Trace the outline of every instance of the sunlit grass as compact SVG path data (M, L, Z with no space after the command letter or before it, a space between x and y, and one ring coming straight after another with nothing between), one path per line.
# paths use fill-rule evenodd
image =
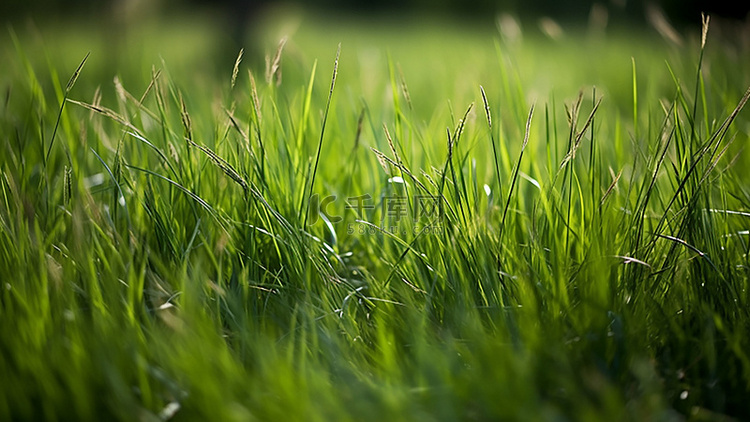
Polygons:
M750 203L744 148L750 129L746 104L750 75L739 71L749 58L697 34L683 47L672 46L650 32L631 38L615 33L601 41L574 29L555 41L527 28L522 39L511 40L492 26L465 28L444 22L425 26L396 20L385 26L301 18L296 26L270 19L246 54L229 58L212 49L215 28L191 22L138 29L120 39L125 48L111 52L85 28L14 28L2 42L8 70L1 78L0 270L3 274L0 298L0 419L417 420L609 420L746 418L750 384L747 221ZM266 48L267 60L254 54Z

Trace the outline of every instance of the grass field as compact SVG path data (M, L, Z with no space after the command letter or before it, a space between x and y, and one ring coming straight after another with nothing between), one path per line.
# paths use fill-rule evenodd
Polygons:
M209 24L186 17L165 23L145 22L120 33L94 25L18 24L1 34L0 169L0 420L740 420L750 418L750 241L749 112L742 109L750 94L750 52L739 42L726 42L713 31L686 33L681 46L664 40L652 29L610 30L605 38L569 28L556 40L525 24L520 37L495 27L445 21L423 24L395 19L380 24L305 15L270 20L256 31L245 55L229 57L217 47L227 41Z

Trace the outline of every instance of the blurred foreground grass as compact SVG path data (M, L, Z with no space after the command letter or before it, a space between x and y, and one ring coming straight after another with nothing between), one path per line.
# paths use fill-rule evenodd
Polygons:
M614 32L603 38L573 28L556 41L528 28L518 40L494 27L439 21L418 24L394 18L381 24L303 15L271 16L252 33L244 61L226 54L227 39L211 21L188 18L128 25L108 33L98 24L18 24L2 37L0 194L0 357L0 418L18 420L186 419L235 420L711 420L749 417L745 399L750 393L748 243L750 184L746 172L750 115L742 110L750 80L748 51L709 39L703 55L700 33L688 35L683 47L668 44L650 32ZM80 74L68 79L90 51Z

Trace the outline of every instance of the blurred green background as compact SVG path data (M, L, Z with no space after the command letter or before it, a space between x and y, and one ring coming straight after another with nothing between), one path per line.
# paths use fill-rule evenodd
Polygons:
M563 27L595 28L603 36L604 30L636 33L642 29L671 29L684 33L699 30L701 12L708 13L716 20L728 22L729 27L744 26L746 32L750 2L721 0L585 0L573 1L539 0L389 0L367 1L333 0L285 1L259 0L5 0L0 2L0 19L8 26L22 33L30 34L20 39L44 36L48 46L52 39L74 32L81 33L87 42L100 41L106 44L109 52L116 52L109 62L114 66L119 65L118 58L125 55L127 46L148 50L147 42L156 45L174 45L176 49L206 48L217 54L205 56L205 49L200 53L210 62L231 60L240 48L246 48L246 59L262 64L263 56L268 49L269 22L279 22L278 16L319 15L327 21L345 24L349 21L377 22L381 23L395 20L415 22L462 22L465 26L495 30L501 16L511 16L526 34L530 28L544 32L557 31L550 23L561 23ZM137 38L149 25L160 34L146 40ZM178 37L176 45L168 42L171 34ZM172 34L177 26L185 29L184 33ZM0 42L7 41L7 31L2 32ZM160 53L168 57L171 53L161 49ZM737 38L733 31L728 38Z
M169 18L179 14L196 13L219 22L223 33L235 43L245 43L253 28L264 20L267 14L280 9L301 8L322 12L360 14L372 18L384 15L395 15L421 19L429 15L482 21L501 13L508 13L518 17L522 22L547 17L569 23L580 23L603 18L611 25L637 26L647 24L651 19L655 10L661 12L677 29L700 26L700 15L704 12L716 17L739 21L747 20L750 2L722 0L580 0L576 1L530 0L385 0L372 1L326 0L292 1L281 2L269 0L67 0L6 0L0 3L0 14L6 21L15 22L30 18L37 20L60 20L84 17L121 25L149 17Z
M698 21L701 12L744 20L750 8L750 3L745 1L713 0L584 0L574 1L534 0L385 0L362 1L341 0L284 1L288 5L304 5L309 7L360 12L376 12L423 13L428 10L434 13L470 16L480 16L499 11L516 13L527 16L548 15L555 18L578 19L590 11L594 3L617 9L618 16L638 20L642 18L646 6L650 4L660 7L673 19L680 24ZM267 0L101 0L37 0L33 1L7 0L0 4L0 12L7 18L29 15L57 15L86 13L101 14L117 9L121 10L146 7L159 10L164 13L172 13L175 9L194 8L221 10L234 16L248 18L270 6L278 5L283 2Z
M577 1L531 0L388 0L370 1L328 0L290 1L254 0L5 0L0 2L0 19L28 47L33 40L52 50L67 49L70 45L89 46L93 58L106 59L108 76L122 68L122 60L142 60L148 74L151 64L158 64L163 59L174 66L185 62L184 57L194 57L188 65L198 71L205 68L225 69L241 48L245 49L245 63L263 65L264 55L274 48L279 36L293 35L295 18L298 22L325 22L327 27L365 24L377 26L382 35L415 24L438 24L472 30L498 31L511 36L516 27L524 36L534 32L554 37L573 28L585 30L597 37L616 32L634 35L646 30L674 40L681 34L699 32L701 12L712 15L714 32L719 28L728 28L726 39L748 41L750 2L695 0L581 0ZM0 32L0 48L11 46L8 30ZM71 51L76 64L80 52ZM51 51L52 65L67 64L56 62ZM148 54L153 50L159 57Z

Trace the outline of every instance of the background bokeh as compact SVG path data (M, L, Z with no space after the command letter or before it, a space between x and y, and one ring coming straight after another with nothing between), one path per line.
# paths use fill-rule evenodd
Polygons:
M271 0L4 0L0 2L0 18L6 25L16 28L31 23L41 28L58 25L62 27L97 26L101 37L119 37L146 23L165 26L174 20L186 21L185 16L212 26L219 45L232 56L240 47L250 51L258 46L259 33L268 27L267 22L282 11L299 10L324 16L331 13L342 20L353 19L377 21L392 19L462 21L472 24L495 26L498 17L508 15L525 27L538 27L540 18L562 23L568 28L575 25L586 27L598 26L635 33L642 28L665 26L684 32L699 30L701 22L701 13L709 13L716 23L720 20L736 26L750 27L748 16L750 1L712 0L586 0L570 1L548 0L381 0L365 1L343 0L290 0L282 2Z
M288 39L283 56L290 58L284 67L285 75L304 81L315 59L329 61L338 43L342 42L347 72L367 90L372 76L367 69L385 69L385 51L402 66L416 95L433 89L423 69L433 74L460 67L465 62L478 63L493 58L494 40L498 35L524 68L523 77L535 80L533 86L542 91L553 86L589 84L629 87L628 74L612 70L630 68L630 57L640 60L642 55L657 54L654 49L695 45L700 35L701 11L710 14L712 44L736 49L735 55L750 48L750 2L691 0L395 0L363 1L339 0L278 1L264 0L0 0L0 19L7 27L0 34L0 63L23 63L28 54L33 68L45 75L51 68L64 74L72 71L86 54L91 56L78 89L89 94L102 85L104 100L115 95L110 88L115 75L126 86L140 87L149 84L153 69L163 69L195 90L209 90L217 75L225 77L242 49L244 65L258 73L264 72L267 57L273 55L281 38ZM575 64L580 80L560 72L548 72L557 60ZM577 41L561 50L559 42L569 36ZM521 52L531 57L544 57L544 61L523 62ZM522 40L531 40L534 51L524 51ZM620 50L603 49L597 42L620 46ZM605 81L608 75L626 75L616 82ZM631 93L624 87L618 95L626 97ZM469 51L479 51L479 57L469 57ZM546 48L547 54L531 54Z
M676 26L699 24L701 12L732 19L745 20L750 10L750 2L745 1L713 0L595 0L564 1L548 0L385 0L362 1L340 0L284 1L284 5L300 5L311 8L362 13L395 13L418 14L427 13L464 16L483 16L489 13L506 12L517 14L523 17L548 16L558 19L579 20L586 17L596 3L613 11L610 15L635 22L643 21L649 6L661 7ZM31 16L38 17L88 14L103 15L114 13L138 13L145 10L168 14L187 9L210 11L229 16L238 21L260 16L264 9L277 6L283 2L268 0L56 0L6 0L0 3L0 14L8 20Z

